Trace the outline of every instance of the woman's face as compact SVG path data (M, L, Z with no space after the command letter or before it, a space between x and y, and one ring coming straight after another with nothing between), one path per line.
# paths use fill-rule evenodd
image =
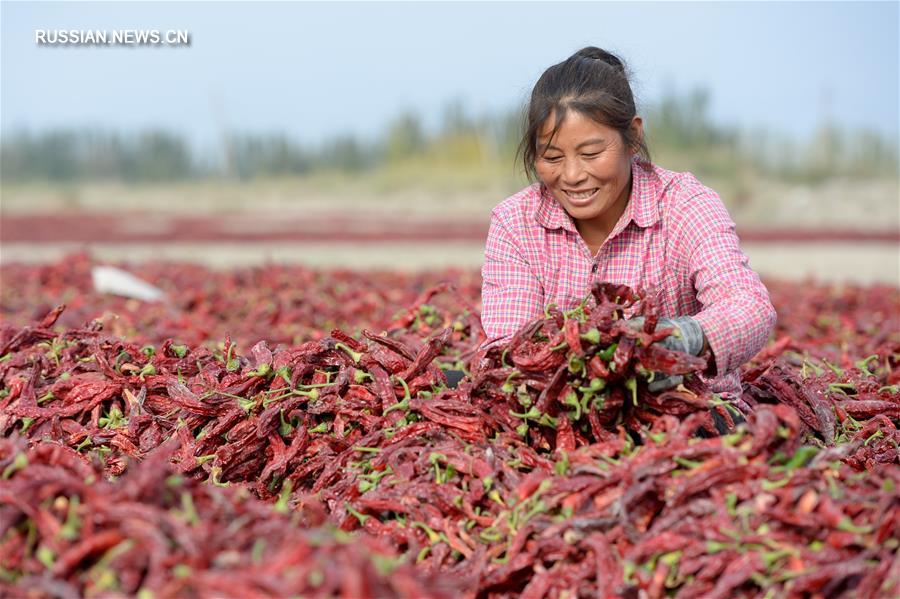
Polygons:
M631 160L636 150L626 147L620 133L614 128L601 124L570 108L551 143L550 138L555 120L555 114L549 115L538 134L538 145L535 166L538 176L573 219L590 228L608 234L624 211L630 194ZM633 132L640 136L642 124L638 116L632 122Z

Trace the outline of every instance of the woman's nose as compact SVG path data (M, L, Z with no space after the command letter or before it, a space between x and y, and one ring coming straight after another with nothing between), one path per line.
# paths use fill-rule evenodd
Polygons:
M583 180L584 176L584 172L579 160L565 160L563 167L563 183L568 186L574 186Z

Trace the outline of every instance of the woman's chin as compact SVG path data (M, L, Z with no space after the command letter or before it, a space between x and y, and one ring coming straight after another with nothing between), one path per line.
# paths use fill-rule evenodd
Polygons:
M599 208L596 204L591 204L584 206L575 206L569 203L565 203L564 207L567 213L573 218L577 220L589 220L598 216L601 212Z

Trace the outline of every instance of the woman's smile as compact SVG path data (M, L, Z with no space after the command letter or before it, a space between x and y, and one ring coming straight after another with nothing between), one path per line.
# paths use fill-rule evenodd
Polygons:
M577 206L587 206L592 202L600 188L592 188L584 191L576 190L564 190L571 203Z

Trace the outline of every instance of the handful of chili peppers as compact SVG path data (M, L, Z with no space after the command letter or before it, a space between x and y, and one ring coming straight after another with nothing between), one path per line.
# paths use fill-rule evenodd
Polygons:
M691 375L706 368L708 355L697 357L669 350L660 341L670 334L668 329L657 329L658 315L649 299L642 299L625 285L596 284L590 296L576 308L565 312L551 306L543 316L524 326L505 346L493 348L473 359L472 401L486 411L496 414L505 431L514 431L539 448L571 451L575 447L611 439L620 425L637 435L662 414L682 416L699 411L708 411L713 398L701 381ZM647 386L658 375L687 375L686 383L675 389L652 394ZM645 319L643 329L636 330L626 324L625 313L636 304ZM711 415L698 427L715 435L713 419Z

